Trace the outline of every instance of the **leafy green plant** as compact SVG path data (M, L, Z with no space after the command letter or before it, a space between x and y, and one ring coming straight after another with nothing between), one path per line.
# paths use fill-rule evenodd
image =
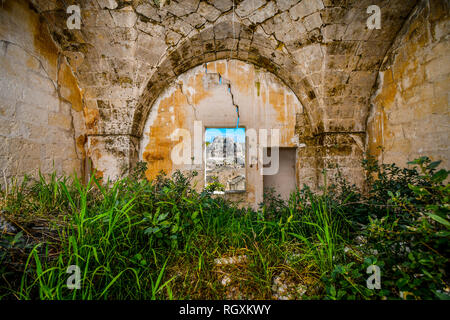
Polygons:
M434 299L443 296L448 289L448 261L449 251L448 240L449 236L448 227L448 184L444 184L449 172L443 169L436 171L440 162L432 162L428 157L423 157L408 163L420 169L400 169L393 165L380 166L372 163L370 174L378 178L368 180L373 184L365 198L365 202L360 207L360 211L366 212L366 218L357 217L360 228L355 231L355 235L366 240L361 244L357 244L362 255L367 257L375 253L378 261L383 263L383 289L377 296L392 299ZM361 279L358 267L350 265L350 272L356 272L350 277L344 281L355 282ZM373 296L365 294L361 289L360 297ZM353 291L348 297L355 296Z
M162 173L153 181L145 179L146 163L138 163L130 175L117 181L98 181L94 175L85 183L74 177L40 176L36 179L29 177L14 180L1 191L0 214L17 227L17 231L0 235L0 298L5 299L215 299L228 298L232 287L238 298L271 299L273 278L282 272L294 281L306 283L309 289L302 298L351 299L448 299L449 217L448 206L449 192L447 170L438 170L439 163L424 157L409 163L419 168L401 169L394 165L379 165L371 159L364 163L368 173L368 188L364 193L341 178L316 193L307 187L294 191L288 201L269 191L259 209L241 208L213 192L223 187L214 183L198 192L194 180L197 172L183 173L176 171L170 178ZM232 283L239 283L239 287L223 286L215 260L245 255L245 261L227 269ZM367 268L370 264L381 267L381 290L367 289ZM81 273L81 289L69 289L67 268L77 265Z
M382 296L386 291L384 290L368 289L366 282L368 275L366 271L369 266L374 265L384 268L384 263L381 261L377 261L377 257L371 256L366 258L363 263L351 262L345 265L337 264L329 276L323 277L326 287L326 299L335 300L343 300L372 299L378 296Z

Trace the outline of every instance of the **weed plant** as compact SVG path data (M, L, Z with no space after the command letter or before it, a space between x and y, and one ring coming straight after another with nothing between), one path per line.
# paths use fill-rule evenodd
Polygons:
M318 299L446 299L448 295L449 186L447 182L448 170L436 170L439 164L424 157L409 164L418 168L401 169L394 165L379 165L371 159L365 161L368 191L362 192L338 176L334 185L324 184L323 188L314 192L306 186L292 193L286 202L269 189L258 210L239 207L213 192L221 187L217 182L199 192L195 190L193 182L196 172L184 174L177 170L170 178L162 173L151 183L144 178L145 165L140 164L129 176L114 182L97 180L94 175L84 184L76 177L40 176L36 179L26 176L4 184L0 196L0 217L15 230L2 230L0 241L0 299L227 299L231 298L270 299L274 296L273 280L280 274L285 275L285 281L307 287L306 293L292 293L291 298ZM380 266L382 286L379 290L368 289L366 268L373 264ZM245 255L245 262L218 268L217 260ZM81 276L79 289L71 289L73 266L77 266ZM231 283L223 285L224 276L229 277Z

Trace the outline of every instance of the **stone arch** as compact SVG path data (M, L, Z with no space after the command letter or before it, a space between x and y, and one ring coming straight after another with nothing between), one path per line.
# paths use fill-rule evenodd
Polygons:
M239 169L233 168L228 171L218 171L223 179L232 179L228 175L244 177L246 186L241 192L226 194L232 199L257 206L263 199L264 187L267 181L261 173L263 157L258 153L265 147L271 148L277 147L294 155L288 163L283 163L283 168L295 167L295 172L290 177L290 185L311 182L309 178L299 172L300 164L303 160L301 150L304 146L298 139L298 129L299 119L304 115L304 108L292 90L285 85L279 77L268 71L237 59L220 59L195 67L180 75L170 84L156 100L148 117L140 143L139 159L147 163L146 177L152 181L162 171L170 175L176 170L201 173L194 179L194 185L201 190L207 181L206 146L203 135L208 128L244 129L247 138L244 147L244 167ZM184 160L180 162L180 149L182 145ZM177 140L180 134L183 141ZM241 74L247 75L244 79Z
M222 21L193 34L185 39L174 48L166 53L150 77L137 103L132 120L131 135L141 138L144 125L153 104L163 91L176 77L193 68L202 64L226 58L235 59L263 68L277 76L286 86L292 90L305 109L306 120L303 124L308 125L307 131L313 133L319 133L323 128L317 93L292 56L280 46L274 38L260 32L256 32L254 27L235 21Z

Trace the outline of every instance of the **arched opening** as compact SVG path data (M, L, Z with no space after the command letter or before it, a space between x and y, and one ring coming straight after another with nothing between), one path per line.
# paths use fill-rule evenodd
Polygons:
M205 130L209 128L245 128L245 157L243 161L245 170L238 178L234 172L222 172L225 177L221 183L229 185L245 177L245 189L240 192L226 193L227 197L255 206L263 200L264 188L264 177L270 175L272 180L277 176L279 164L300 168L300 157L296 157L297 150L305 146L299 142L297 118L304 116L304 107L292 90L285 85L279 78L269 71L236 59L226 60L221 59L195 67L180 75L171 83L155 101L143 128L139 157L148 164L147 177L152 180L161 170L170 173L178 169L182 171L196 171L200 174L196 177L197 187L202 188L206 182L206 165ZM272 151L269 161L263 162L265 150L269 147L273 150L277 148L290 149L294 154L291 163L277 160L278 152ZM299 181L299 175L289 176L294 182ZM271 169L265 168L268 164Z
M155 101L162 93L178 76L195 67L209 62L221 59L236 59L263 68L277 76L294 93L305 109L305 115L312 132L320 132L323 128L321 109L316 91L309 79L304 73L302 68L288 52L282 46L278 46L275 39L257 32L251 27L232 20L225 20L192 35L184 40L162 58L150 77L144 89L136 106L131 127L131 135L141 137L143 133L145 122Z

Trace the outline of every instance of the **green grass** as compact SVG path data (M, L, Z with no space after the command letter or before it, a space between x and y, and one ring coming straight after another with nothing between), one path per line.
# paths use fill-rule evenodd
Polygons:
M152 184L144 180L123 179L106 187L93 178L84 186L78 179L57 178L53 174L47 182L43 177L35 181L27 180L20 186L4 195L3 208L10 221L25 225L38 216L46 215L48 232L58 235L37 242L26 259L18 287L2 285L3 298L34 299L182 299L201 298L220 299L226 297L226 289L222 286L213 260L226 256L231 256L243 251L249 260L242 270L232 270L239 279L243 279L247 288L242 289L242 297L271 298L271 281L274 274L282 269L294 274L302 272L285 264L286 252L292 248L302 251L303 243L290 234L293 216L299 217L288 210L278 216L279 222L274 223L252 210L238 208L220 198L213 198L212 190L198 193L190 188L190 181L180 175L173 180L164 179ZM81 288L76 290L67 289L67 268L72 265L79 265L81 272Z
M213 187L197 193L191 186L192 176L184 176L177 171L170 179L160 175L153 183L134 175L112 183L102 184L93 177L85 185L75 178L50 176L46 179L41 176L36 180L26 177L20 184L17 180L7 185L1 195L0 206L3 217L23 231L17 234L3 233L0 243L0 299L222 299L233 298L272 299L273 278L283 273L287 282L307 286L307 293L301 297L293 293L292 298L335 298L337 279L330 286L329 277L336 274L336 268L351 261L343 251L361 231L356 231L348 207L351 196L338 197L336 191L325 189L321 194L315 194L306 189L295 191L286 203L268 193L267 200L258 211L238 207L213 194ZM70 265L79 266L81 275L80 289L68 289L67 282L71 274L66 272ZM246 255L246 262L218 266L214 260ZM368 297L354 282L361 286L366 282L364 276L356 273L350 281L361 297ZM231 283L225 286L220 283L228 275ZM340 298L348 292L341 288Z

